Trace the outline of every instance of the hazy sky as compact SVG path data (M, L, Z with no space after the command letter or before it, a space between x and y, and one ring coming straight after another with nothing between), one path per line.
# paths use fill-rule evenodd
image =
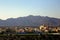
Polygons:
M46 16L53 17L60 18L60 0L0 0L0 19L5 19L13 17L13 18L25 16L31 15L35 15Z

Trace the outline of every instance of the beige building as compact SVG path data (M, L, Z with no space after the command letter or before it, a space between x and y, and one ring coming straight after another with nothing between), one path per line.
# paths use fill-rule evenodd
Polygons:
M42 25L39 27L40 31L48 32L48 26L44 25Z

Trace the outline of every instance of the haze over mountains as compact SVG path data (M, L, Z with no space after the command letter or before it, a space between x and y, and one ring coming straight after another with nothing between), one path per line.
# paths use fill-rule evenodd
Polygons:
M13 18L9 18L6 20L1 20L0 18L0 26L39 26L43 24L49 25L52 26L59 26L60 24L60 19L56 18L49 17L45 16L47 17L42 16L38 16L28 15L30 16L23 17Z

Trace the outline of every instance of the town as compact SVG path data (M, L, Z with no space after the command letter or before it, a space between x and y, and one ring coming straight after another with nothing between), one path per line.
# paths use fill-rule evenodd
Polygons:
M42 24L44 25L40 25L39 27L33 27L29 26L23 27L24 26L20 27L21 26L15 27L16 26L12 27L0 27L0 34L17 34L15 33L20 34L32 33L36 34L43 33L60 33L60 27L50 27L46 25Z

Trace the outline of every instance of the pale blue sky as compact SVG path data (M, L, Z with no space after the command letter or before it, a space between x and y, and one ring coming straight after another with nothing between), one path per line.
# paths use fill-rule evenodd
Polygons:
M0 0L0 19L3 19L12 18L10 17L15 18L24 16L33 15L37 15L46 16L53 17L60 18L60 0Z

